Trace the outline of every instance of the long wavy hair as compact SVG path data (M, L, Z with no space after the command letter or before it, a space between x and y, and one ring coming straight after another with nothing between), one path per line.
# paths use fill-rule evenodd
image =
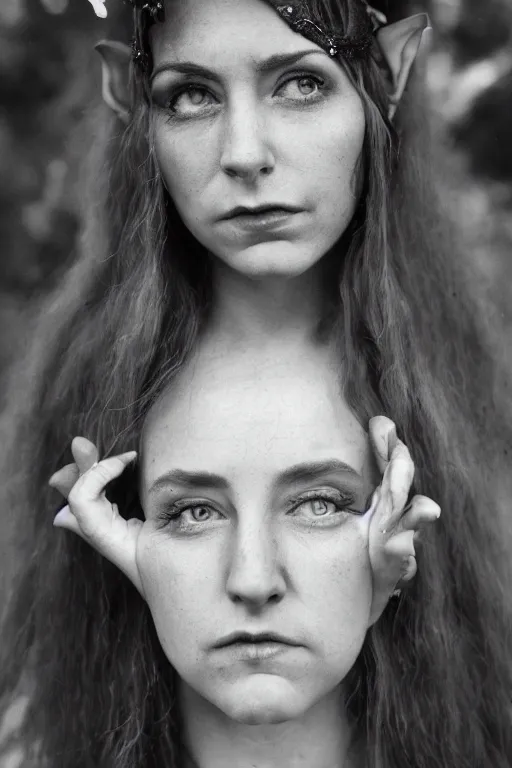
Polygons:
M419 574L398 600L393 599L370 631L347 683L347 704L366 747L367 768L508 768L512 763L512 672L508 510L500 504L500 474L512 435L509 403L500 394L485 324L467 288L467 272L434 195L424 93L412 85L391 126L386 117L386 79L374 60L345 65L363 100L366 117L361 200L352 223L335 250L338 277L335 301L345 397L365 428L369 417L383 413L393 419L416 464L414 491L434 497L444 511L439 522L424 535L418 552ZM180 715L176 703L176 674L161 650L148 607L127 579L79 538L51 527L60 499L46 484L50 475L70 459L69 444L76 434L96 442L101 455L134 448L147 410L183 366L208 315L211 267L202 249L185 229L162 185L151 142L151 112L137 80L133 117L125 130L103 110L93 113L94 152L87 161L89 195L84 195L84 227L75 264L34 322L32 351L12 375L4 439L10 448L4 465L2 515L16 522L15 546L21 563L3 621L0 649L0 695L7 704L26 678L30 683L30 701L22 735L38 765L67 768L181 768ZM110 491L125 517L142 516L134 472L127 471ZM322 12L348 23L349 0L317 1Z

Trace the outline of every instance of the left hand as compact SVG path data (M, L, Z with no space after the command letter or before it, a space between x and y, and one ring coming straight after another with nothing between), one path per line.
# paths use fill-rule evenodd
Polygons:
M49 484L58 490L68 500L68 504L59 511L54 519L54 526L68 529L80 537L125 573L144 598L144 593L136 558L138 537L144 523L137 518L127 519L121 516L116 504L110 503L105 493L109 483L121 476L125 469L136 457L136 452L132 451L98 461L98 452L96 446L90 441L82 437L75 437L72 443L71 448L75 462L62 468L50 478Z
M382 476L381 483L374 493L370 510L369 543L369 554L373 577L373 597L370 616L370 625L376 622L382 613L395 589L410 581L415 576L417 569L414 542L414 536L422 528L438 519L441 513L440 507L431 498L417 494L407 503L414 476L414 466L409 451L403 442L397 437L394 423L383 415L370 419L369 434L375 457Z

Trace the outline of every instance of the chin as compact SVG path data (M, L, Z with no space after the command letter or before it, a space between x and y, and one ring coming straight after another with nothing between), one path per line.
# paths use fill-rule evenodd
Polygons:
M305 701L299 690L288 681L276 675L251 675L249 679L229 686L230 690L226 691L215 704L231 719L237 722L249 725L266 725L277 724L292 720L301 716L311 703Z
M253 278L279 277L286 278L297 277L305 273L319 263L327 249L323 250L310 244L300 245L286 241L275 240L259 243L240 250L221 253L217 252L217 257L237 273Z

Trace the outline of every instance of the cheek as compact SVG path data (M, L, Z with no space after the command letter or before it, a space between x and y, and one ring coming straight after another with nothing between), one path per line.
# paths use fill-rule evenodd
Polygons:
M354 130L348 134L344 131L329 137L329 147L325 152L326 160L329 156L330 160L327 166L330 170L332 180L341 194L349 194L355 196L358 186L359 168L363 149L364 133L364 125L360 132L355 125Z
M199 641L207 632L208 607L212 604L212 586L211 569L208 564L208 552L203 552L200 559L183 544L176 546L161 532L149 532L145 535L144 528L139 538L137 556L137 563L145 594L162 647L172 664L179 668L184 656L195 655L193 639ZM183 642L183 638L188 638L187 644Z
M344 197L355 196L358 186L360 159L362 155L365 132L365 123L364 114L361 109L350 115L350 119L345 115L338 114L322 123L314 135L315 141L311 144L311 138L302 146L310 148L304 160L305 170L309 172L308 177L316 187L321 199L327 201L338 208Z
M308 556L303 560L301 570L302 592L305 596L308 605L313 608L312 620L316 622L315 633L321 644L326 657L349 657L354 649L357 654L368 627L372 595L372 577L368 553L368 523L361 518L357 518L341 529L329 542L308 547Z
M182 137L171 136L163 125L155 130L155 147L157 163L170 195L179 211L184 206L186 210L197 201L211 175L212 153L208 151L208 141L193 141L193 135L183 133Z

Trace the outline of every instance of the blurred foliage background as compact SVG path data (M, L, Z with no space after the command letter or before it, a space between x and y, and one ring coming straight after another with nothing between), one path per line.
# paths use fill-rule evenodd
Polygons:
M91 103L98 99L100 68L92 44L106 34L106 21L97 19L88 0L0 0L0 241L3 249L0 264L0 376L15 353L23 346L26 314L37 304L37 299L54 285L73 258L73 248L79 225L76 202L80 194L79 171L87 138L85 116ZM512 360L510 339L512 276L512 4L510 0L377 0L373 3L392 17L425 9L432 17L435 35L427 73L437 145L442 148L443 161L440 165L440 187L448 205L460 227L467 257L474 267L474 286L499 337L499 352L508 361ZM110 20L120 10L121 0L107 0Z

